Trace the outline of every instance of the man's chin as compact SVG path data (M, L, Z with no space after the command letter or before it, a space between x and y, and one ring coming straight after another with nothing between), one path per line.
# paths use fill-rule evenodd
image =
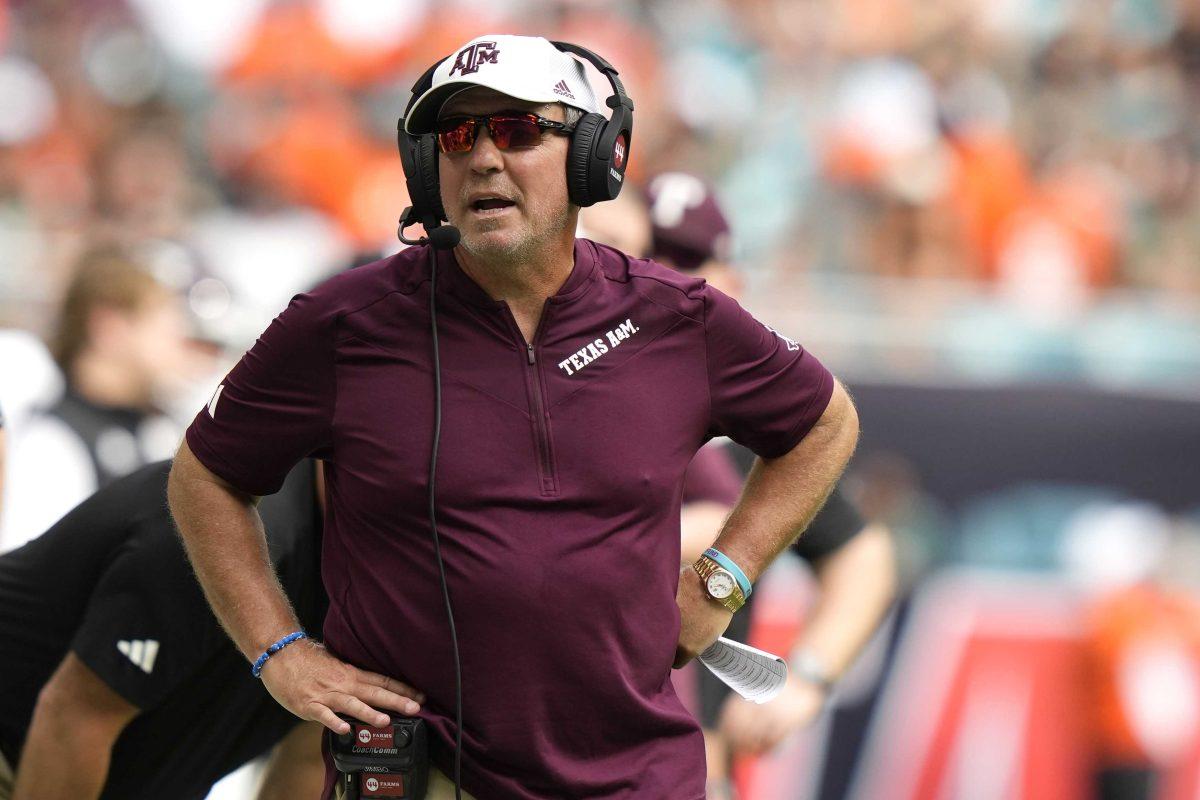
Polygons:
M481 230L479 226L471 226L472 229L462 231L462 243L468 251L483 256L503 256L514 252L520 244L520 238L516 232L503 226L491 226Z

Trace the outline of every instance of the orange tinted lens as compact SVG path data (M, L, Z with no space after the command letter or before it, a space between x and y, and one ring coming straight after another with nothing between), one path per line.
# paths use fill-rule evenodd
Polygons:
M451 122L449 127L438 132L437 138L440 149L445 153L467 152L472 149L475 138L475 128L476 124L474 119L464 119L456 123Z
M500 116L490 118L488 123L489 133L499 149L507 149L513 147L529 147L537 145L541 138L541 130L535 117L529 116Z

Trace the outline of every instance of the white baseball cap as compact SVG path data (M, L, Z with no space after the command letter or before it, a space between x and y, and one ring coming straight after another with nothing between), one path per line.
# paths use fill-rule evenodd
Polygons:
M405 130L411 134L430 133L443 104L460 91L476 86L484 86L517 99L538 103L561 102L588 112L600 112L600 106L588 80L582 62L557 48L545 38L498 34L476 37L439 64L433 74L431 87L413 102L405 120Z

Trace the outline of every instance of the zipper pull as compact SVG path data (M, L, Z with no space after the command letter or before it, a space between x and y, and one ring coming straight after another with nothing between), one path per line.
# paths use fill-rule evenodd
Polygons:
M533 366L536 363L534 350L534 346L531 344L527 344L527 349L528 363Z

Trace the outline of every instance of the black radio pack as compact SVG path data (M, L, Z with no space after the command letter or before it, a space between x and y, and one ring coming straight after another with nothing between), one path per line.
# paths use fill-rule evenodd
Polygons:
M330 751L338 777L334 793L335 800L359 800L363 798L393 798L401 800L423 800L427 790L429 769L427 728L424 720L417 718L393 717L389 725L376 727L342 716L351 726L349 733L341 734L326 731Z

